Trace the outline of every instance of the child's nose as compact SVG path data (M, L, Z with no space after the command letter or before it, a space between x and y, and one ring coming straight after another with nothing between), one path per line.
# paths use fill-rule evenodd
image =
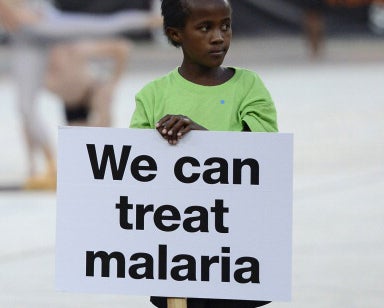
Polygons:
M224 36L221 30L222 29L218 29L214 30L212 34L212 38L211 41L215 43L219 42L223 42L224 40Z

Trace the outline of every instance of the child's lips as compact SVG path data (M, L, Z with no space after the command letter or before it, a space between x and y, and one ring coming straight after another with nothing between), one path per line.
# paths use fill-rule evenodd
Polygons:
M217 49L209 51L209 54L216 56L221 56L225 54L226 53L225 49Z

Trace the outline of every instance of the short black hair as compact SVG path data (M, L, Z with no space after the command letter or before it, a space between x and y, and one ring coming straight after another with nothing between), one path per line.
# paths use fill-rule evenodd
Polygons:
M185 27L187 18L189 17L191 12L190 7L188 2L192 0L161 0L162 4L161 5L161 11L163 18L163 27L164 33L167 37L170 43L176 47L180 47L180 44L172 40L167 34L167 28L171 27L179 29L183 29ZM227 0L230 6L231 7L230 1Z
M162 2L161 6L161 10L163 18L163 27L165 35L167 36L170 43L177 47L181 46L176 42L169 38L166 32L167 28L171 27L181 29L185 27L187 17L189 16L190 12L188 4L187 5L188 0L161 0Z

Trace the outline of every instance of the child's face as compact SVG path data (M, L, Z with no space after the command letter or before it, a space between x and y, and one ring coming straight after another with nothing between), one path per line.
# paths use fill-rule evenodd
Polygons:
M197 65L210 68L217 67L221 65L229 48L232 35L231 24L231 10L229 4L226 0L195 0L187 2L190 9L190 16L188 17L184 28L180 30L180 44L184 54L184 60Z

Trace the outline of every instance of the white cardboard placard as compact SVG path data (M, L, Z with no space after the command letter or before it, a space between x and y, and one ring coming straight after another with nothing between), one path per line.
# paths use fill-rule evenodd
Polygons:
M62 127L59 131L57 210L56 285L59 290L77 292L112 293L177 297L197 297L260 300L290 300L291 292L292 202L292 182L293 138L291 134L269 133L212 132L192 131L175 146L169 145L155 130L106 128Z

